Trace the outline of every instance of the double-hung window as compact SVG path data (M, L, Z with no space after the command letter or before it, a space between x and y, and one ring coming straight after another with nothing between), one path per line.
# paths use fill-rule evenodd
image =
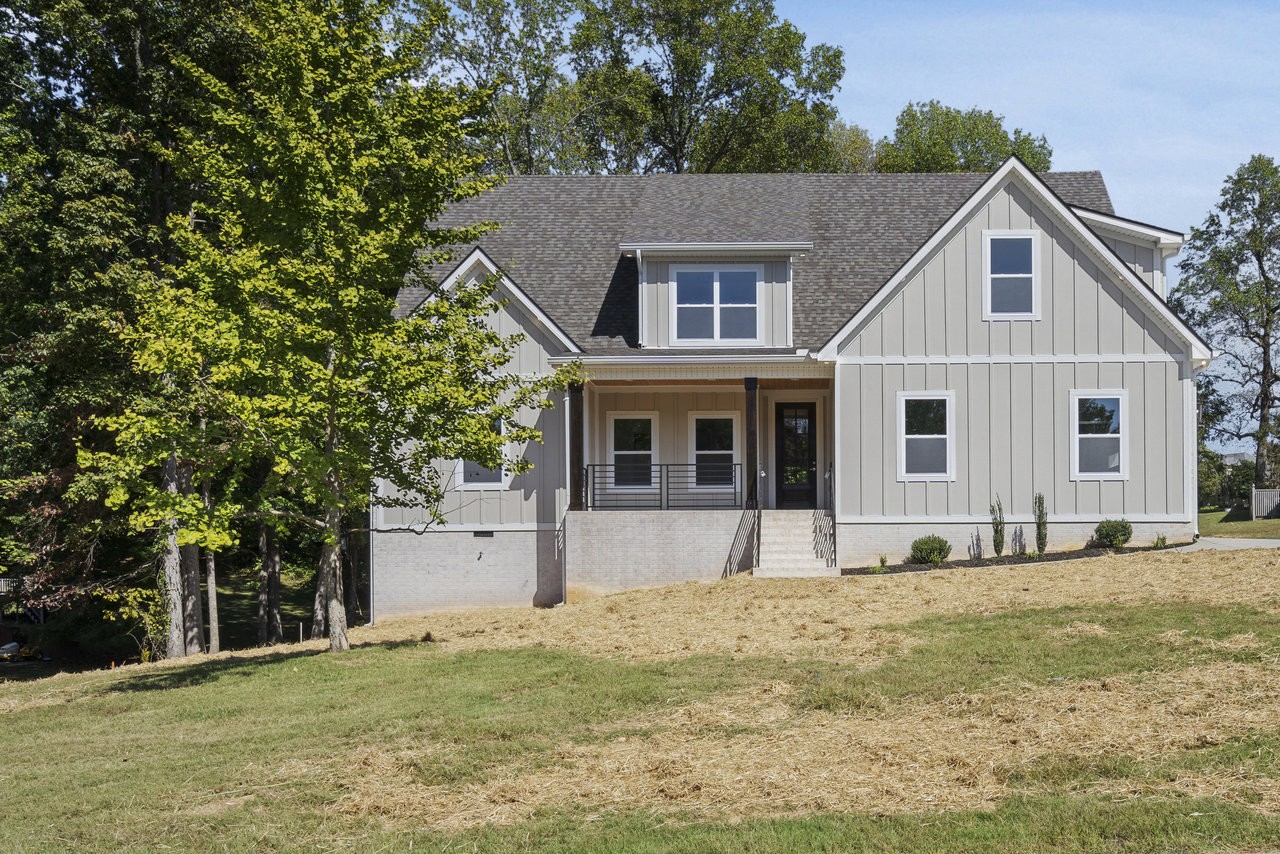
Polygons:
M699 487L732 487L734 483L734 474L737 422L737 413L702 413L696 412L691 414L691 452L694 469L694 484Z
M955 465L954 392L898 392L898 480L903 481L926 481L955 480Z
M654 429L655 418L652 414L629 413L610 415L610 450L613 468L613 485L619 487L650 487L654 485L654 464L656 453L656 439Z
M1124 390L1080 390L1071 392L1072 478L1078 480L1120 480L1127 478L1126 395Z
M759 339L759 325L758 286L763 278L763 268L756 265L672 265L674 297L673 322L675 333L672 340L682 343L757 343Z
M984 231L984 320L1038 320L1040 315L1040 280L1038 266L1039 232L1033 230L1021 231Z
M478 462L467 460L460 460L455 479L456 484L462 488L470 489L499 488L506 485L505 471L502 467L490 468ZM494 421L493 430L501 436L504 432L504 425L502 419Z

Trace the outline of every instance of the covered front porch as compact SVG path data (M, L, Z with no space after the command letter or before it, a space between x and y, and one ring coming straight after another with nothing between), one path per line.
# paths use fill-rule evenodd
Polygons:
M676 381L660 379L594 379L570 393L570 428L571 510L594 511L780 509L831 509L834 431L832 380L826 377L744 377Z

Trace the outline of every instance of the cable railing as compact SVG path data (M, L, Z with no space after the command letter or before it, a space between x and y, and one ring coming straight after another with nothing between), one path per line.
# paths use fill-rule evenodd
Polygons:
M596 464L585 466L586 506L591 510L666 510L739 509L744 506L742 464L716 461L685 464Z

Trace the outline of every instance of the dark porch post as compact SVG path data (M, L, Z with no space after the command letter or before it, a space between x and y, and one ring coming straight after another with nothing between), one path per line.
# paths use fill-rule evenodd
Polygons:
M570 479L569 490L570 494L569 511L585 510L584 484L584 433L583 384L575 383L569 386L569 475Z
M754 508L758 506L758 441L757 437L758 381L756 377L745 377L744 381L745 395L745 415L746 427L744 465L745 507Z

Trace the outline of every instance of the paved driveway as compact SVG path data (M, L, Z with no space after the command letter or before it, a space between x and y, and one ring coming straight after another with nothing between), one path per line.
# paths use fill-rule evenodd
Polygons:
M1226 537L1208 537L1202 536L1196 543L1175 548L1179 552L1189 552L1211 550L1234 550L1280 548L1280 539L1273 539Z

